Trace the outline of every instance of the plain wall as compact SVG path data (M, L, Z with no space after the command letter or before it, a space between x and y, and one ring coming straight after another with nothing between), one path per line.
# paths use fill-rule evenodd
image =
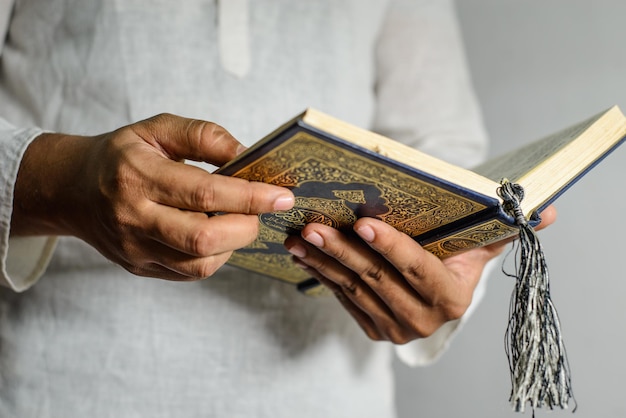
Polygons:
M616 104L626 111L626 3L622 0L457 0L458 12L474 81L492 143L492 155L496 155L574 123ZM626 146L622 146L557 200L558 221L540 234L549 265L553 300L559 313L572 372L573 388L579 410L571 416L571 410L548 412L537 410L537 417L626 417L626 363L624 353L626 349L626 283L623 265L626 260L624 237L626 233ZM486 299L440 361L426 368L410 369L396 363L399 417L467 417L496 418L520 416L512 411L508 401L510 386L504 339L513 280L496 271L490 279ZM524 416L533 416L528 409Z

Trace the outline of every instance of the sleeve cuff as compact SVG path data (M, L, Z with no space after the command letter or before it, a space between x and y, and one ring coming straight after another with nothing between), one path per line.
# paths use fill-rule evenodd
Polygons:
M9 243L4 273L0 278L1 283L17 292L21 292L27 289L36 283L39 278L43 275L53 253L57 241L57 237L11 237Z
M0 117L0 285L6 286L18 292L24 291L35 283L44 272L52 255L56 242L56 238L39 236L27 237L10 237L10 225L13 206L14 187L22 158L27 146L44 131L38 128L21 129L13 126Z

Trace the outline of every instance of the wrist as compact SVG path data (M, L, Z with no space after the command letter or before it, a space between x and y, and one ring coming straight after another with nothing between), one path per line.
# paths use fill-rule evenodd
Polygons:
M92 138L50 133L44 133L33 140L26 150L20 163L14 190L11 236L46 235L72 235L72 220L75 216L81 195L80 180L84 175L85 153L91 145Z

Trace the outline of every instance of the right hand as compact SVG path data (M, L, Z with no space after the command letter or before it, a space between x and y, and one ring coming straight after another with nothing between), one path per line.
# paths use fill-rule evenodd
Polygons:
M285 242L285 246L294 256L296 264L331 290L342 305L372 340L387 340L397 344L404 344L415 339L428 337L447 322L461 317L469 307L476 287L481 279L486 263L501 253L506 245L505 241L473 249L441 260L422 248L414 239L380 220L369 218L360 218L353 226L354 234L345 234L327 225L317 224L307 224L300 235L290 235ZM545 228L556 220L555 208L550 206L542 212L542 222L537 229Z
M209 173L203 169L183 163L183 159L202 161L219 166L234 158L244 147L223 128L212 123L169 115L159 115L96 137L85 137L56 134L43 134L34 140L27 149L19 169L14 196L14 210L11 222L11 235L73 235L87 242L108 258L134 274L173 280L193 280L208 277L227 261L233 251L250 243L258 236L258 213L290 209L295 201L289 189ZM207 216L205 212L226 212L219 216Z

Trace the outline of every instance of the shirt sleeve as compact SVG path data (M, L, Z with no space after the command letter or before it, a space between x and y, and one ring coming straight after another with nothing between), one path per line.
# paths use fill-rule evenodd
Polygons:
M56 241L55 237L10 237L10 224L13 207L13 200L14 188L21 160L25 150L34 138L43 132L37 128L23 129L17 128L0 118L0 235L0 284L16 291L24 291L35 283L44 272L53 252Z
M377 106L374 121L374 129L382 134L424 151L429 154L461 166L470 167L480 162L486 155L487 138L483 124L482 117L472 85L453 3L447 0L391 0L379 37L376 52L376 74L375 87ZM452 338L466 321L484 293L485 279L491 269L486 269L475 292L472 304L462 319L447 323L430 337L397 347L397 353L401 360L412 366L428 364L438 358L446 349Z

